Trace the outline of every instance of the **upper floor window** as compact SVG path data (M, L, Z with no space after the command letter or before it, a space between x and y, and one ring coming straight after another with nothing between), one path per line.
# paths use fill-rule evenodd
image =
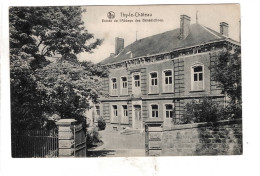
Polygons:
M150 89L150 93L158 93L158 76L157 72L153 72L151 73L150 74L150 88L149 91Z
M157 86L158 82L157 81L157 73L155 72L150 74L151 76L151 85L153 86Z
M134 86L136 87L140 87L140 75L134 75Z
M121 77L121 87L120 85L121 89L121 95L127 95L128 93L128 86L127 77Z
M125 77L123 77L121 78L122 82L122 86L123 90L125 88L127 88L127 78Z
M163 91L166 92L172 92L173 90L173 74L172 70L167 70L163 72L164 81L163 84Z
M173 118L173 105L171 104L166 104L165 107L165 118L168 119Z
M112 89L117 89L117 82L116 78L112 78Z
M158 110L159 110L158 105L151 105L151 118L158 118L159 117Z
M111 81L112 87L111 94L112 96L117 95L117 79L116 78L112 78Z
M136 72L132 73L132 96L136 96L137 97L141 96L141 75L140 77L141 73L139 72Z
M196 65L192 67L192 69L191 73L192 73L191 78L192 82L191 80L191 89L195 91L198 90L203 90L204 88L204 69L203 65Z

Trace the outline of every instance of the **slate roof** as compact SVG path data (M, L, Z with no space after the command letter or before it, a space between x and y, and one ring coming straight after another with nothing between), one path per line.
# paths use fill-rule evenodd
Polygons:
M103 65L110 64L126 60L133 58L152 55L154 54L170 52L175 50L181 48L197 45L214 41L219 41L225 39L226 37L215 31L209 28L203 26L199 24L192 24L190 27L190 34L183 40L179 39L180 32L179 28L169 31L148 37L138 40L127 46L116 56L110 56L99 63L99 64Z

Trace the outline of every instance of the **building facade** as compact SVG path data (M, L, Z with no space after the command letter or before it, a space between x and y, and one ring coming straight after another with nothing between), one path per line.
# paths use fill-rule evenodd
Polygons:
M220 32L215 31L200 24L190 24L190 17L181 14L180 19L180 28L138 40L124 48L124 40L121 38L115 38L115 53L110 55L109 57L100 62L100 64L109 68L109 77L104 79L103 84L103 89L107 95L99 98L101 103L97 106L98 112L109 124L124 126L140 129L144 128L144 121L149 118L160 118L164 120L164 126L171 123L178 124L181 120L185 104L194 99L199 99L206 96L211 97L223 106L225 97L218 88L216 83L210 76L213 71L209 68L216 60L218 53L229 47L234 50L238 47L240 47L240 43L233 40L228 37L228 24L224 22L220 23Z

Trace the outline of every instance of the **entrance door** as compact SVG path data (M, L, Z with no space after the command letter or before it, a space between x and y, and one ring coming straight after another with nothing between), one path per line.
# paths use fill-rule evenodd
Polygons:
M134 105L134 113L135 117L134 122L134 128L139 129L141 129L141 105Z

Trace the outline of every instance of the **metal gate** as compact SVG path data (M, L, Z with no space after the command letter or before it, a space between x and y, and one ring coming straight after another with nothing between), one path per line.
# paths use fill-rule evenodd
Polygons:
M17 158L35 158L39 157L43 158L50 157L58 157L58 133L56 127L55 129L49 130L32 130L23 132L22 134L12 135L12 157Z
M79 125L74 125L74 157L86 157L86 136L82 126L82 124L77 124Z

